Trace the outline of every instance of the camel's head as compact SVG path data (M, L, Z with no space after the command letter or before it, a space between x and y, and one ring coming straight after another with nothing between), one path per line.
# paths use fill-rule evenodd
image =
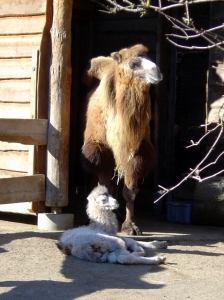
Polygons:
M143 81L147 84L156 84L163 79L163 77L158 66L149 59L147 55L148 50L144 45L138 44L134 46L129 48L125 48L117 52L112 53L111 56L120 66L130 72L136 77L137 77L142 81Z
M96 206L103 210L111 211L116 209L120 206L119 205L116 199L115 199L109 194L108 189L104 186L100 185L93 189L93 190L87 198L89 207L90 206Z

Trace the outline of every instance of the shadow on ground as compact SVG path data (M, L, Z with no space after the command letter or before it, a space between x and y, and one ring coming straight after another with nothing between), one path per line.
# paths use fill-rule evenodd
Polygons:
M141 239L150 240L158 239L168 241L170 249L158 251L160 254L167 255L167 264L158 266L139 265L97 264L79 260L74 257L64 255L56 248L55 243L60 236L61 232L41 232L36 229L30 230L28 226L26 230L20 230L18 223L12 223L12 226L18 226L16 230L7 231L9 227L4 228L0 230L0 242L1 262L2 264L5 256L9 261L5 262L3 279L0 283L0 290L4 291L0 295L0 300L25 300L29 299L36 300L54 299L66 300L75 299L86 296L86 299L91 295L92 299L98 299L97 295L103 292L105 297L100 299L120 299L119 294L122 290L127 293L129 298L132 298L132 292L135 296L134 299L140 299L141 291L158 290L163 290L166 286L168 282L160 280L171 271L171 267L176 265L176 258L182 256L186 261L186 255L189 262L195 257L222 257L224 253L215 251L214 243L224 242L224 228L188 225L186 226L179 224L171 224L164 221L154 222L147 220L145 222L141 221L141 226L146 234ZM7 274L7 263L11 268L9 274ZM45 257L48 252L51 252L51 256ZM16 270L11 272L14 264ZM151 250L149 255L155 255ZM16 252L21 248L21 253Z

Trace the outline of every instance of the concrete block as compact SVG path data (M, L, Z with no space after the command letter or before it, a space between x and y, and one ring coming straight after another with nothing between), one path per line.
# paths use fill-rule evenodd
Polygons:
M57 231L58 230L65 230L70 229L74 227L74 215L72 214L64 214L46 213L39 213L38 216L38 229L43 230Z

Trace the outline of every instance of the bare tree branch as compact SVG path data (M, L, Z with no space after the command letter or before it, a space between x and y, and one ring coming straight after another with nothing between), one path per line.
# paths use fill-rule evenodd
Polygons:
M213 2L220 2L220 0L182 0L176 1L170 0L166 1L171 4L162 5L162 1L158 0L158 6L152 5L150 0L139 0L139 4L134 3L133 1L127 0L122 0L118 4L116 0L91 0L102 6L105 9L100 11L105 13L114 14L120 11L123 11L131 13L139 13L141 17L146 15L151 10L153 10L160 14L168 20L172 25L173 30L177 30L181 32L181 34L171 33L166 35L167 41L177 47L186 49L191 50L201 50L210 49L216 47L223 51L224 51L224 36L214 33L215 30L219 30L224 28L224 24L212 28L206 29L197 29L194 25L194 21L191 17L189 7L195 4L199 4ZM184 45L177 41L177 39L184 40L191 40L198 37L200 37L206 40L207 45L201 47L194 45L190 46ZM180 7L185 7L185 14L181 20L172 17L167 14L167 11ZM175 38L176 40L171 39Z
M200 171L199 167L204 163L209 156L213 150L215 146L218 142L223 132L223 125L222 120L219 125L218 123L218 127L220 127L220 131L217 137L214 142L205 156L194 169L190 169L190 173L186 176L178 183L174 186L170 188L166 188L160 185L157 186L162 189L164 192L161 196L154 201L154 203L158 202L161 199L167 194L172 191L178 187L185 181L190 178L193 178L199 181L202 181L206 179L201 179L199 175ZM214 174L209 177L206 178L208 178L216 176L217 174ZM221 170L218 174L219 174L222 172ZM194 174L196 175L193 175Z
M185 147L188 148L199 145L202 140L208 135L212 132L215 131L219 126L220 128L220 124L217 125L217 126L207 132L196 142L192 141L194 140L189 141L191 142L191 145ZM207 126L205 125L201 125L201 127L203 126ZM208 124L207 125L208 127Z

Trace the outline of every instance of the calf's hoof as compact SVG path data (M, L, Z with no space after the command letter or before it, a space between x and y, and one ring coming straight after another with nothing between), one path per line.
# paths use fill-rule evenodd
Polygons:
M158 262L157 260L158 264L164 264L166 260L166 257L161 256L156 258L158 258Z

